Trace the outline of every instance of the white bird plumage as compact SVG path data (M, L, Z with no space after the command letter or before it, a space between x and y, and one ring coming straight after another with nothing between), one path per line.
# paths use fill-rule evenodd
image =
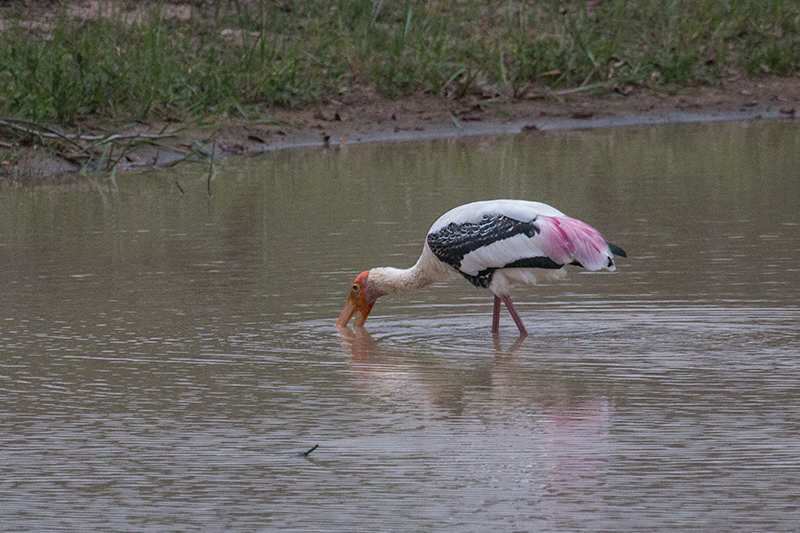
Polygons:
M535 284L544 280L559 279L565 277L564 265L571 264L594 270L615 270L613 255L627 256L622 249L607 242L596 229L544 203L519 200L494 200L469 203L455 208L442 215L429 229L421 256L413 267L406 269L379 267L361 273L353 283L349 297L336 325L344 328L353 316L358 314L353 326L362 327L377 298L386 294L409 293L432 283L456 278L459 274L476 286L490 289L495 295L492 331L498 332L500 301L504 302L522 335L528 334L509 297L511 287L518 284Z

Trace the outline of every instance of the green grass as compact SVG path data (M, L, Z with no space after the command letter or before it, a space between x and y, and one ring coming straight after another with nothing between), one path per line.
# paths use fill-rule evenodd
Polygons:
M228 112L255 116L269 106L299 106L328 98L345 99L353 84L373 86L380 94L392 98L419 91L453 97L493 93L509 98L528 86L555 89L601 83L644 82L653 84L718 83L733 73L791 75L800 71L800 2L757 0L608 0L588 2L540 1L377 0L221 2L194 2L189 19L172 17L169 3L150 3L137 18L123 1L101 3L108 16L81 21L68 17L65 10L49 24L32 27L22 4L0 0L7 21L0 35L0 115L69 125L90 116L114 120L183 120Z

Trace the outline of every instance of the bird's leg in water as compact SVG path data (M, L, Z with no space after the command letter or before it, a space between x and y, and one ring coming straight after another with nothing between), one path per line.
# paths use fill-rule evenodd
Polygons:
M498 333L499 329L500 305L501 301L499 297L495 295L494 297L493 316L491 332L494 333Z
M503 302L506 306L514 321L519 330L521 336L527 336L528 333L523 323L521 318L514 307L513 303L508 295L503 295L502 298Z

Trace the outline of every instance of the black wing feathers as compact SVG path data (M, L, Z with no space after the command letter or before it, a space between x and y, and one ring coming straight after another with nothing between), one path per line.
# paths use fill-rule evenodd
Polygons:
M490 216L485 214L479 223L452 223L428 234L427 239L428 246L438 259L454 268L476 287L489 287L494 271L498 268L538 268L557 269L563 267L547 257L537 257L521 258L501 267L490 267L473 275L461 271L461 262L467 254L496 242L522 234L532 237L541 232L535 218L527 222L520 221L501 215Z
M427 243L437 258L457 269L461 266L461 262L466 255L478 249L522 233L530 237L538 234L540 230L534 219L528 222L523 222L500 215L492 216L484 215L480 222L459 224L451 223L434 232L429 233L427 237Z

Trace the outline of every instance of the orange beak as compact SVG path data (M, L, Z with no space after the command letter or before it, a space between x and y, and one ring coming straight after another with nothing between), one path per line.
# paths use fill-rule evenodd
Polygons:
M369 271L364 271L353 282L349 296L341 313L337 321L337 327L342 328L347 326L351 318L356 315L353 325L356 327L363 327L372 308L375 302L380 295L371 291L367 282Z

